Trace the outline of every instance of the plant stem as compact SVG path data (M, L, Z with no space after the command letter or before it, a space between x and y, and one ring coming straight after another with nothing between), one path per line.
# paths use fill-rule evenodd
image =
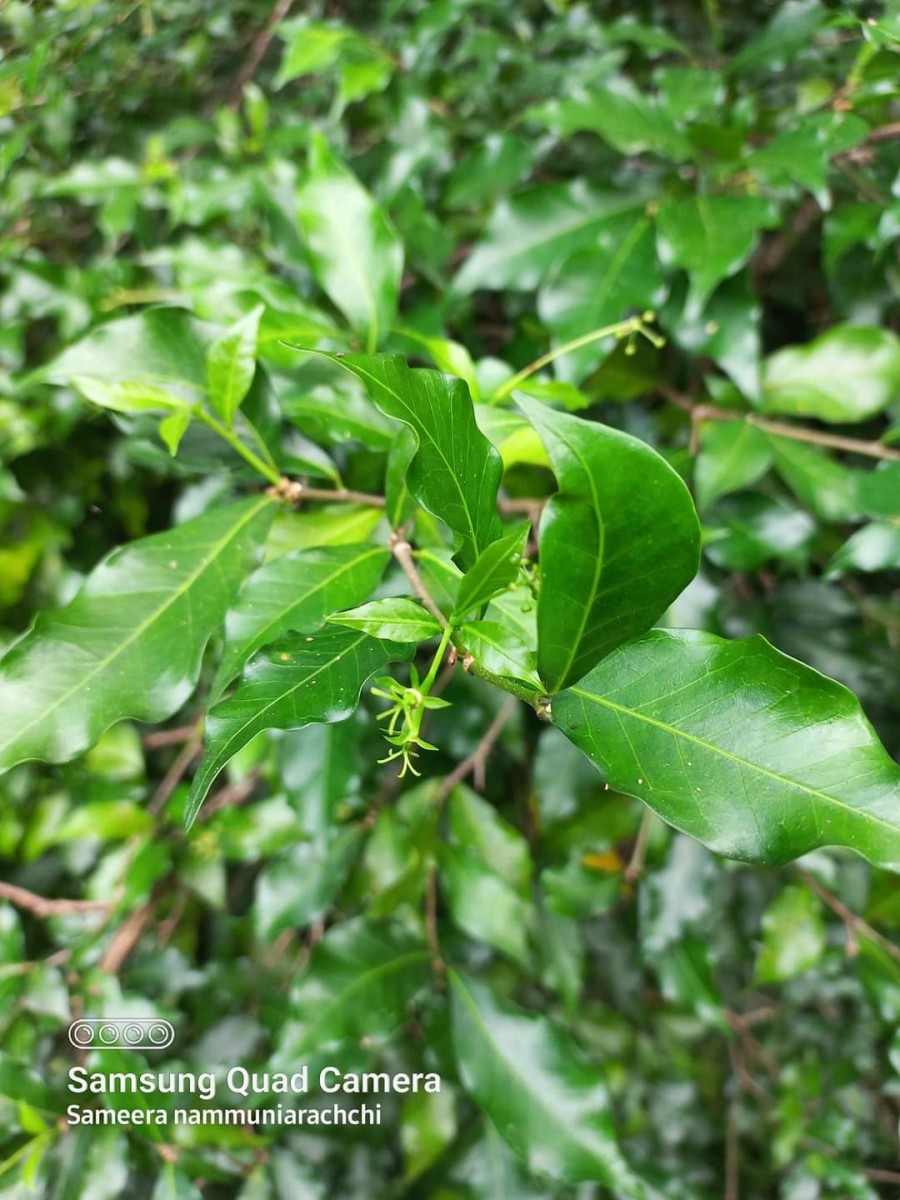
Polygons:
M451 625L448 623L444 626L441 640L428 673L421 685L419 690L428 695L435 680L440 666L452 636L453 630Z
M540 703L543 695L537 689L529 687L510 678L497 675L487 669L470 655L462 644L454 642L462 658L464 668L470 674L489 682L526 703L537 711L541 711L542 707Z
M235 450L244 460L272 484L278 486L281 479L279 472L272 466L270 466L251 450L242 443L235 433L199 406L193 410L195 416L215 432Z
M649 313L641 317L635 317L597 329L552 349L531 363L500 385L489 398L489 402L495 403L503 399L513 391L526 379L552 362L568 353L606 337L614 336L619 338L640 333L657 345L663 345L663 340L658 335L648 330L646 325L652 318Z
M756 414L723 408L707 404L695 404L687 397L669 388L660 388L661 393L666 400L689 414L695 425L705 420L728 421L743 421L775 436L890 461L900 461L900 449L890 447L879 441L866 441L767 419Z

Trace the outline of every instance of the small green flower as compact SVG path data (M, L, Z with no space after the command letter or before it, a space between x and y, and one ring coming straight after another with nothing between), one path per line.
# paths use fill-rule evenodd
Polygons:
M371 688L371 694L391 702L390 707L378 715L377 719L388 721L385 739L393 748L379 763L401 760L400 778L404 777L408 771L417 776L421 775L413 765L412 761L419 749L434 750L439 748L421 738L421 725L427 710L448 707L448 702L430 695L420 684L418 673L413 665L410 672L410 686L405 685L390 677L382 677L375 680L376 685Z

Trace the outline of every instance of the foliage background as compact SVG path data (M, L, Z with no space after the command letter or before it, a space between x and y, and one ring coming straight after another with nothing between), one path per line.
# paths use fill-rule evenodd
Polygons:
M104 321L165 305L226 325L263 303L261 348L296 471L315 485L381 493L390 439L353 391L285 350L280 340L397 350L465 376L483 397L550 347L638 310L656 309L667 346L596 343L546 372L544 395L636 434L661 450L693 486L706 529L703 568L668 620L738 637L755 631L852 688L895 757L900 743L900 481L854 449L772 436L764 421L796 418L815 433L899 444L896 235L899 225L897 87L898 9L863 3L502 4L481 0L325 5L98 0L11 1L2 8L0 331L0 599L7 642L29 627L34 613L66 601L107 549L215 506L248 478L227 450L194 429L172 460L149 422L108 416L32 373ZM0 906L0 1130L5 1158L0 1195L54 1197L596 1197L608 1192L523 1167L469 1096L440 975L388 982L405 945L425 946L432 864L436 864L440 948L508 1000L566 1029L605 1078L622 1150L664 1197L850 1198L897 1195L900 981L897 877L830 850L778 871L722 861L611 793L576 750L524 710L507 713L484 776L455 791L446 828L434 825L434 790L476 747L503 699L457 671L444 694L454 708L433 715L428 779L397 786L370 715L253 743L189 837L179 824L194 745L127 723L66 767L19 766L1 780L0 848L7 880L44 897L117 898L111 913ZM357 1068L440 1069L450 1084L437 1100L398 1100L378 1138L181 1131L168 1147L137 1131L64 1131L65 1023L78 1012L163 1014L177 1024L177 1063L200 1071L236 1059L264 1067L323 1049L307 1037L324 1002L339 997L329 1052ZM304 505L283 536L291 547L386 539L381 510L354 503ZM512 437L504 445L509 497L545 496L548 473ZM330 154L346 163L371 198L322 184ZM794 387L779 349L814 343ZM197 719L196 702L166 726L175 732ZM358 291L359 254L375 301ZM760 425L722 416L769 411ZM522 1074L547 1070L522 1050Z

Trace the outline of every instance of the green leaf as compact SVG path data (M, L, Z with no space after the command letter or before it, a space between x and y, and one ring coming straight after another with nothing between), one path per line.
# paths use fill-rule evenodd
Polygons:
M623 641L648 630L695 575L698 566L699 526L690 495L678 475L651 447L619 431L550 410L532 401L520 401L520 405L543 439L561 488L545 507L540 526L541 587L538 602L538 667L548 691L556 691L585 674L598 660Z
M453 970L450 974L455 1054L464 1085L504 1139L531 1170L568 1183L598 1182L616 1190L617 1194L637 1200L646 1196L645 1188L622 1157L615 1139L606 1090L597 1073L567 1036L543 1018L501 1007L485 987Z
M830 579L839 578L854 570L866 573L900 569L900 522L890 523L873 522L856 531L835 554L827 568L826 577Z
M311 631L320 627L327 616L336 610L364 600L377 586L390 556L387 550L367 544L353 544L302 550L287 554L260 568L250 576L226 617L224 649L211 693L216 698L255 651L288 631Z
M811 417L828 422L842 423L862 421L883 410L895 397L900 387L900 340L889 330L863 326L837 326L805 346L785 348L770 356L764 363L762 408L765 412Z
M524 548L530 527L526 524L487 546L461 581L451 621L457 623L475 610L479 610L498 594L509 587L517 578Z
M472 939L497 949L525 967L529 964L527 929L532 917L527 899L518 894L500 877L490 870L476 857L459 848L442 846L440 856L440 880L447 899L450 914L455 924Z
M822 845L847 846L879 866L900 867L900 768L888 757L850 690L774 649L760 635L731 642L699 631L655 631L619 649L576 685L553 699L553 722L603 770L611 788L642 800L671 824L727 857L773 865L784 863Z
M839 522L853 519L858 513L855 483L849 468L817 448L786 438L771 436L770 440L776 466L779 473L801 502L816 515L827 521Z
M687 270L690 278L689 310L695 313L701 311L717 284L740 269L753 251L760 229L775 224L776 218L772 204L761 197L699 194L693 197L665 202L657 214L658 247L661 259L665 264Z
M487 619L463 623L459 631L461 640L466 649L480 665L493 674L522 680L541 690L541 681L536 668L537 659L533 641L530 645L521 634L500 621Z
M252 383L256 367L257 343L260 318L265 310L264 305L258 305L238 321L211 345L207 353L207 380L210 403L213 408L223 419L228 426L232 426L235 413L245 398Z
M442 629L437 619L420 604L412 599L392 597L373 601L351 610L336 613L328 617L328 621L361 631L373 637L382 638L398 642L416 642L426 640L440 634Z
M615 216L644 207L645 199L632 193L601 192L591 188L581 179L568 184L542 185L500 202L493 210L485 231L454 280L454 292L465 294L480 288L530 290L536 287L553 264L576 249L593 245L599 231Z
M85 375L71 376L71 384L87 399L98 406L118 412L131 414L152 411L173 411L177 419L185 415L189 419L190 415L186 405L178 396L157 385L133 380L111 382Z
M190 424L191 418L191 410L185 406L178 411L172 413L161 421L159 427L159 434L170 454L174 457L176 454L181 441Z
M396 310L403 264L403 248L388 218L352 173L333 156L322 138L316 135L313 142L309 172L297 195L297 211L313 270L319 283L353 328L365 338L367 350L373 353L392 324Z
M747 421L710 422L703 426L700 441L700 449L695 468L695 483L698 507L705 509L719 497L742 489L759 480L769 469L773 461L773 453L769 440L763 432L748 422Z
M185 825L190 828L214 780L233 756L261 731L269 729L296 729L312 723L329 723L346 719L356 708L362 686L372 673L392 661L408 661L412 648L375 639L361 633L339 630L326 630L313 635L291 634L261 652L250 662L234 695L214 706L208 717L206 735L207 753L193 781L186 806Z
M622 320L633 309L644 310L656 308L665 297L666 287L657 255L652 225L646 215L621 217L601 231L590 248L577 251L552 270L541 288L538 298L538 312L542 322L553 332L555 344L560 344ZM609 355L609 343L596 342L572 351L556 360L554 369L558 378L570 381L581 380Z
M581 131L595 132L622 154L635 155L650 151L679 163L692 155L692 147L689 139L678 127L665 105L624 77L612 77L593 89L583 87L565 90L564 98L551 101L526 111L525 119L538 120L557 133L567 135Z
M363 836L362 828L357 824L344 827L326 847L307 841L296 842L287 852L268 861L263 867L257 879L253 911L254 924L259 937L269 942L287 928L304 927L323 917L343 885L358 854Z
M755 979L760 984L779 983L797 976L817 965L826 950L826 932L820 900L803 884L791 884L768 906L762 918L763 941L756 964Z
M449 843L442 848L440 877L453 921L472 938L500 950L524 966L529 964L528 932L533 923L533 912L530 900L531 861L527 842L520 833L499 816L495 808L467 787L460 785L453 789L448 804Z
M502 470L500 456L476 426L472 402L464 382L431 370L410 369L402 355L325 355L332 360L359 378L379 410L411 427L418 440L418 451L409 469L408 485L419 503L455 531L460 564L465 570L472 566L481 551L501 534L496 501Z
M115 550L93 571L78 596L63 609L39 615L33 630L15 644L0 663L0 770L32 758L64 762L91 746L110 725L125 718L159 722L175 712L191 694L199 673L203 652L211 635L217 630L274 514L275 505L265 497L215 509L168 532L145 538Z
M150 384L173 393L176 399L192 403L199 401L206 390L206 350L220 332L215 326L196 320L185 309L148 309L138 315L109 322L93 330L36 373L36 377L60 384L71 384L76 377L85 377L94 381L103 380L110 384Z
M368 538L382 522L384 514L381 508L338 503L333 505L321 505L304 512L281 512L275 522L267 544L266 559L271 560L291 551L320 547L356 544Z
M860 511L870 516L893 518L900 518L900 462L884 462L873 471L857 472L854 477L857 501Z
M382 921L376 925L359 919L347 921L331 929L315 949L309 966L291 990L289 1016L282 1030L272 1069L296 1070L296 1064L312 1059L322 1065L335 1061L328 1055L345 1054L349 1046L378 1047L405 1022L411 1001L430 976L429 955L425 948Z

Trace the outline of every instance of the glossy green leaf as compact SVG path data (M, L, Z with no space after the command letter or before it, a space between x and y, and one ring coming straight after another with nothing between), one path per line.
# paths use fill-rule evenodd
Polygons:
M322 138L317 136L313 142L309 172L297 195L297 213L314 272L320 284L354 329L364 337L368 351L373 353L394 320L403 264L403 248L388 218L351 172L333 156Z
M150 383L138 381L110 381L85 375L71 376L71 384L87 399L100 407L123 413L136 413L168 410L179 417L185 412L189 417L189 411L184 401L166 389Z
M750 286L748 272L744 271L721 283L709 299L702 312L695 311L694 306L683 302L676 287L673 300L661 308L660 325L671 338L697 358L708 357L723 369L744 395L754 401L758 400L761 389L760 367L761 349L760 319L761 307ZM715 386L715 377L707 377L707 387Z
M795 977L816 966L824 954L826 947L826 931L820 902L810 889L801 884L791 884L768 906L762 918L763 940L755 970L755 980L761 984L779 983Z
M92 573L76 598L65 608L40 615L32 631L15 644L0 663L0 769L32 758L65 762L92 745L107 727L125 718L159 722L175 712L193 691L207 642L222 622L237 587L249 569L275 511L271 500L257 498L213 510L168 532L142 539L113 551Z
M669 201L661 205L657 217L659 254L665 264L686 270L689 274L691 307L696 312L701 311L718 283L737 272L749 258L762 228L773 225L777 219L772 204L760 197L711 194L699 194L689 198Z
M496 501L502 469L500 457L475 424L472 401L463 381L428 370L410 369L402 355L327 355L339 365L356 375L364 384L371 399L382 412L405 423L418 438L418 451L408 471L408 485L415 498L431 513L446 523L456 535L459 561L464 570L472 566L481 551L501 533Z
M478 857L462 848L443 845L440 856L440 880L453 921L463 932L476 941L495 948L524 966L528 966L528 928L531 916L527 897L517 892Z
M210 404L229 426L233 423L234 414L245 398L251 386L256 367L257 343L260 319L264 311L264 305L258 305L212 343L207 352L207 381Z
M484 606L499 593L509 587L517 578L529 528L527 524L487 546L460 582L452 620L457 622Z
M554 412L530 400L519 403L545 443L561 489L545 506L540 529L541 585L538 602L538 667L548 691L556 691L582 676L616 645L650 628L695 575L698 566L699 526L690 495L679 477L651 447L617 430Z
M484 233L454 280L454 290L463 294L482 288L528 290L536 287L550 267L564 255L578 248L592 245L602 227L617 215L643 207L644 199L633 194L594 191L581 179L572 183L543 185L501 201L493 211Z
M429 957L426 948L384 922L372 923L357 919L345 922L330 931L314 951L310 965L293 986L290 996L289 1015L282 1030L272 1069L294 1071L298 1064L313 1060L322 1065L334 1063L334 1054L345 1056L348 1046L379 1046L406 1021L409 1004L429 977Z
M251 660L234 695L214 706L207 719L206 732L207 753L195 776L187 802L185 825L190 828L215 778L229 762L256 734L268 729L297 729L314 722L329 723L346 719L356 707L362 687L371 674L391 661L407 661L411 648L350 631L326 630L313 634L289 634Z
M827 578L841 578L853 569L866 573L900 569L900 521L894 522L872 522L855 532L834 555L827 569Z
M652 224L645 215L629 216L614 221L601 231L590 248L582 249L565 258L548 275L538 295L538 313L558 344L568 342L592 331L622 321L631 310L654 310L665 297L666 286L656 250ZM611 339L578 348L556 360L554 370L559 379L579 381L606 358L615 342Z
M191 410L185 406L173 412L161 421L159 427L159 434L170 454L174 457L177 453L179 445L191 422Z
M664 102L650 96L624 77L612 77L593 89L583 88L567 90L563 98L549 102L527 111L526 118L540 121L555 132L566 135L581 131L595 132L621 153L631 155L653 152L679 163L692 155L690 140L673 119Z
M135 316L111 321L91 331L36 374L53 383L68 384L78 377L104 381L108 384L148 384L172 393L182 401L197 402L206 390L206 350L220 332L215 326L196 320L184 309L150 309Z
M461 641L465 648L482 667L493 674L521 680L530 684L536 689L542 690L541 680L537 672L537 657L534 639L527 641L519 631L498 620L482 619L461 624L459 632Z
M787 438L772 436L770 440L776 468L781 476L802 503L816 515L827 521L840 522L852 519L858 514L856 492L853 476L847 467L822 450Z
M270 561L290 551L319 547L358 544L372 535L384 519L384 512L381 508L344 504L318 506L305 512L281 512L273 525L266 549L266 560Z
M373 637L391 640L397 642L415 642L425 640L440 634L442 627L436 618L419 603L411 599L399 597L391 597L373 601L353 609L336 613L328 618L330 622L363 632Z
M641 799L669 823L727 857L770 864L784 863L822 845L846 846L881 866L900 867L900 769L884 750L850 690L772 648L760 635L732 642L700 631L654 631L616 651L578 684L553 699L553 722L601 768L614 789Z
M896 396L900 387L900 341L891 331L865 326L839 326L830 330L807 345L782 349L768 358L764 365L763 388L763 408L765 412L811 417L824 421L840 423L862 421L884 409Z
M311 631L317 629L331 612L362 601L375 590L389 558L389 552L379 547L363 543L301 550L286 554L261 567L249 577L226 618L224 648L212 690L214 698L234 678L254 652L287 631Z
M700 439L700 452L697 458L694 475L698 506L704 510L719 497L746 487L760 479L769 469L773 461L773 453L769 440L762 431L745 421L738 420L725 422L710 422L703 426Z
M531 1170L565 1182L595 1181L615 1189L618 1195L638 1200L646 1196L645 1188L622 1157L616 1142L606 1090L597 1070L584 1059L569 1038L544 1018L502 1007L485 987L453 970L450 975L455 1053L464 1086L491 1119L498 1132Z

